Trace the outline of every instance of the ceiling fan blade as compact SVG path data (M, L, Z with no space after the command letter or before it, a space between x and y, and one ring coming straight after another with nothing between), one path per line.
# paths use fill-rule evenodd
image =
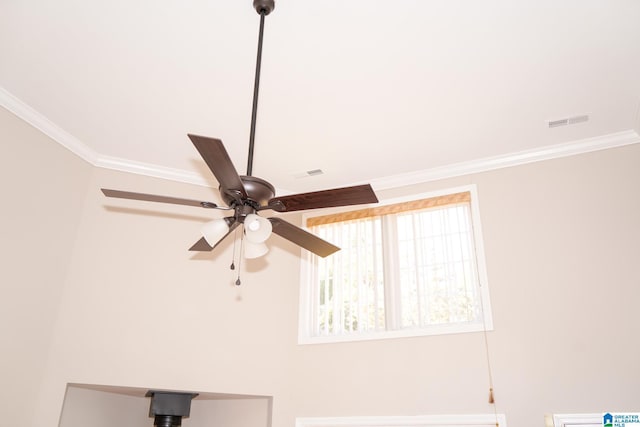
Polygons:
M340 248L294 225L279 218L271 217L273 218L268 218L273 227L272 232L286 239L319 256L324 257L332 254L340 249Z
M227 217L225 219L229 225L229 230L213 247L209 245L205 238L203 237L200 239L193 245L189 249L189 251L200 251L204 252L211 251L216 247L240 225L240 223L236 221L234 217Z
M347 206L360 204L377 203L378 200L372 188L369 184L356 186L339 188L306 193L303 193L280 197L276 197L270 200L268 205L260 209L272 209L281 212L287 212L320 208Z
M189 251L209 251L213 250L213 246L212 248L206 241L204 237L201 237L191 248L190 246Z
M246 192L240 177L237 172L221 140L192 134L187 134L216 178L221 188L235 192L239 192L243 197L246 197Z
M128 199L146 201L176 204L207 208L215 208L218 206L214 203L210 202L179 198L140 193L106 189L101 189L104 195L108 197Z

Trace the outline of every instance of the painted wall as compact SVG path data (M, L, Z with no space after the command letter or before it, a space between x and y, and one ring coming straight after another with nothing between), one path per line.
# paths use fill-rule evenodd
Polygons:
M31 424L34 401L41 389L48 353L64 282L67 274L88 181L92 167L6 110L0 108L0 309L0 400L3 408L2 425L27 426Z
M287 244L273 244L268 259L242 264L242 287L233 286L237 275L229 269L232 259L233 241L226 242L216 256L190 253L188 249L199 237L200 225L223 212L179 206L151 204L105 198L98 189L103 187L162 194L171 194L203 200L210 200L214 193L210 189L97 169L90 183L83 215L61 306L59 322L54 335L55 345L51 359L46 396L41 401L37 419L38 425L50 425L61 405L66 382L206 392L286 397L291 392L290 357L296 341L297 273L297 249Z
M269 427L271 420L270 404L269 399L229 399L201 400L197 399L192 402L190 418L183 420L183 427L212 427L216 426L233 427Z
M387 192L393 196L474 183L478 188L495 330L487 334L498 412L505 413L510 426L542 426L544 413L598 413L609 409L637 411L640 391L634 384L640 382L640 323L637 319L640 279L637 261L640 257L640 190L640 146L633 146L499 170ZM308 416L370 414L382 415L492 412L487 402L488 381L481 333L372 342L298 347L295 352L296 376L306 381L294 404L296 414Z
M153 419L149 419L149 399L142 397L121 394L87 389L71 386L66 389L65 399L60 420L60 427L111 427L115 426L124 427L147 427L153 425Z
M212 254L193 254L186 249L197 240L200 224L221 213L184 207L105 199L98 190L103 187L207 200L213 198L211 189L97 169L86 183L87 194L60 305L59 318L52 336L53 345L35 414L34 427L57 424L67 382L273 396L273 426L293 426L295 417L492 413L488 398L487 366L482 333L350 343L301 346L296 345L299 250L273 236L267 258L242 264L242 286L235 287L236 272L229 271L233 249L231 241ZM510 426L543 426L545 412L639 411L640 349L636 304L640 299L640 227L637 220L640 209L640 144L383 192L380 196L397 196L472 183L478 186L495 327L488 335L498 412L505 413ZM15 225L26 230L26 220Z

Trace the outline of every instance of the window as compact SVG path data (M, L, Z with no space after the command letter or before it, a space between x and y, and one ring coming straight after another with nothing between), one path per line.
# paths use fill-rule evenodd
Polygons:
M506 419L504 414L478 414L476 415L433 415L411 416L387 416L365 417L337 417L315 418L296 418L296 427L497 427L507 427Z
M603 413L594 413L592 414L549 414L545 415L545 427L601 427L604 425L603 420Z
M366 209L342 210L318 216L305 215L306 227L316 235L341 247L340 251L324 259L309 253L302 270L300 333L300 343L344 341L475 331L492 328L475 185L443 193L421 195L411 200L395 200Z

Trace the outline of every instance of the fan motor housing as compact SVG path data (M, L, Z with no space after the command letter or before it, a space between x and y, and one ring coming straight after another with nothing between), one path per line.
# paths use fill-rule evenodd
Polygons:
M245 191L247 195L246 200L240 197L243 204L247 202L251 205L256 208L259 206L266 206L269 200L275 196L275 188L268 181L252 176L240 176ZM239 198L235 191L224 188L221 185L220 189L221 197L228 206L238 205Z

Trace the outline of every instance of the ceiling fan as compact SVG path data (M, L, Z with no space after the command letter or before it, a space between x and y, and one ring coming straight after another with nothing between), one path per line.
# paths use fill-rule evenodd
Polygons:
M272 232L324 258L340 249L340 248L278 217L265 218L256 214L262 210L271 210L278 212L290 212L312 209L374 203L379 201L369 184L275 197L275 187L265 180L252 175L252 169L263 38L265 16L275 8L275 0L254 0L253 5L260 16L260 25L254 89L247 174L239 176L221 140L214 138L190 134L188 136L218 182L221 198L228 207L223 207L211 202L107 189L101 189L105 196L119 198L184 205L214 209L233 210L233 215L208 222L202 229L203 237L188 250L195 251L211 251L242 224L244 229L244 254L246 258L256 258L265 254L269 250L264 243Z

